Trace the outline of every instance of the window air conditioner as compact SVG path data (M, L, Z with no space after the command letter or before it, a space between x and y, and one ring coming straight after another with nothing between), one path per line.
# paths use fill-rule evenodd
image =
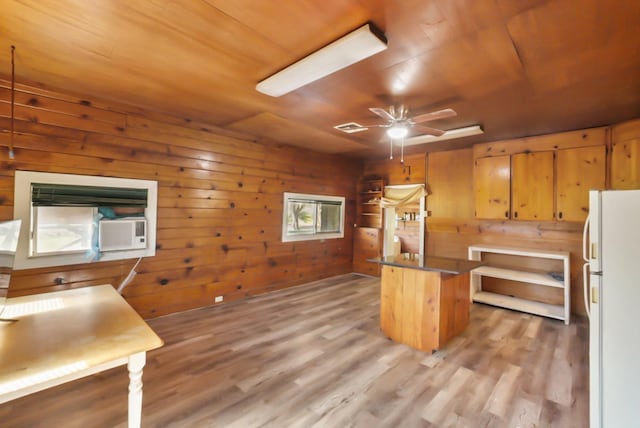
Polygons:
M110 251L125 250L146 249L146 219L140 218L122 218L124 219L106 220L99 221L99 247L100 251Z

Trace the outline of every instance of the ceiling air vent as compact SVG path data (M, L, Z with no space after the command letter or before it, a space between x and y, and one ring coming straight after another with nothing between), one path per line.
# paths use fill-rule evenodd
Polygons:
M333 127L336 129L346 133L354 133L364 131L368 129L354 122L350 122L350 123L341 124Z

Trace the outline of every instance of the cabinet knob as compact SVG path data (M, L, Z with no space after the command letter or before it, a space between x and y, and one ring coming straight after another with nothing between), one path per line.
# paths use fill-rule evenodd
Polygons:
M562 212L559 212L558 215L559 219L562 219L563 217L563 216Z
M509 210L505 211L505 218L508 218L509 216L509 211L507 211Z
M518 218L518 214L516 210L514 213L514 218Z

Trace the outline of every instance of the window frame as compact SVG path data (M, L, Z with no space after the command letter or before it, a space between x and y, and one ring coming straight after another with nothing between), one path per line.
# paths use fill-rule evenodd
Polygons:
M14 178L14 219L22 219L19 244L16 253L14 265L15 270L82 264L87 263L120 260L144 257L155 256L156 250L157 204L158 186L157 181L99 176L39 172L16 170ZM144 211L144 216L147 221L147 245L146 249L140 249L100 252L98 259L92 258L86 252L31 256L30 255L32 238L31 233L33 227L32 206L32 194L31 190L34 183L43 183L65 185L80 185L102 187L110 187L147 189L147 206Z
M283 197L282 233L281 238L282 242L291 242L306 241L344 238L345 222L345 197L339 196L322 195L284 192ZM339 232L316 232L305 234L290 234L288 231L288 222L289 204L300 201L301 200L315 203L322 202L338 202L340 207ZM314 229L317 228L316 216L314 214Z

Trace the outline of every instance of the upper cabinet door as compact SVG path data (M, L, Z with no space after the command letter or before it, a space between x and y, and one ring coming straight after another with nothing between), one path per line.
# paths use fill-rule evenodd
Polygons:
M476 217L487 219L502 219L509 218L510 196L510 156L499 156L476 159L474 169L475 201Z
M638 139L633 139L613 144L612 148L611 163L611 185L612 189L640 189L640 138Z
M523 153L512 155L512 218L519 220L554 220L554 152L548 151L546 152Z
M606 150L604 145L562 150L557 150L557 219L564 221L584 221L589 210L588 190L593 189L605 189L605 168Z

